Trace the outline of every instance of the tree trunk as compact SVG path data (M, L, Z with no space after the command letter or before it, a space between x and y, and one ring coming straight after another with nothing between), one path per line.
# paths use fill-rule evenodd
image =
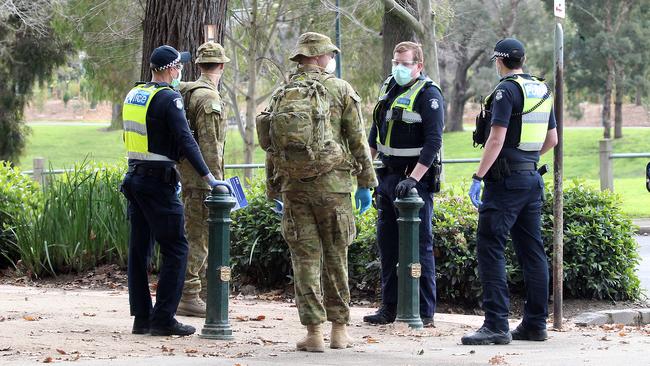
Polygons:
M465 66L467 59L466 55L463 54L457 61L456 71L452 82L451 95L448 102L449 106L449 115L446 119L446 131L463 131L463 117L466 98L466 93L468 89L467 70Z
M390 7L385 4L385 10L383 18L382 40L383 44L383 68L384 76L387 76L391 73L392 67L391 61L393 57L393 50L396 45L403 41L415 41L415 33L409 23L404 20L393 12L390 11ZM397 3L409 11L413 16L417 17L417 4L416 0L397 0Z
M155 48L165 44L175 47L178 51L189 51L195 58L197 48L205 41L204 25L212 24L216 25L216 37L219 42L223 42L227 0L183 0L169 1L147 0L147 4L143 24L143 46L141 76L141 80L147 81L151 78L149 63L150 55ZM195 80L200 73L197 66L193 62L186 64L183 73L183 80Z
M603 107L601 117L602 123L604 130L604 138L607 139L611 138L611 102L612 92L614 80L614 61L610 57L607 61L607 65L608 67L605 86L603 101Z
M643 88L641 85L637 85L636 87L635 104L637 106L641 106L642 104L642 100Z
M619 70L616 74L616 86L615 90L614 113L614 125L615 129L614 136L615 139L622 138L623 136L622 127L622 106L624 94L624 86L623 88L624 81L624 77L623 73Z
M258 66L257 61L258 48L259 44L257 38L258 28L259 24L257 24L258 13L257 0L251 1L250 32L250 43L248 49L247 59L248 67L248 89L246 97L246 120L244 142L244 147L245 163L249 164L253 163L254 152L255 148L256 121L257 93L257 87L256 83ZM246 169L244 174L247 182L252 179L252 169Z
M121 101L119 102L113 102L112 105L112 114L111 121L110 125L108 129L111 130L119 130L123 128L123 120L122 115L123 105Z
M435 23L430 0L418 0L418 7L420 15L419 18L423 28L423 33L419 36L425 56L424 69L432 80L439 84L440 80L440 76L438 67L437 44L435 32Z

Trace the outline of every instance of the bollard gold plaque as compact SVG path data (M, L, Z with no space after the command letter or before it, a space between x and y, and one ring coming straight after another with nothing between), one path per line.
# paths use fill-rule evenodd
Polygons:
M224 282L226 282L230 281L231 277L231 268L227 266L223 266L219 268L220 276L220 280Z
M421 265L418 263L412 263L410 266L411 271L411 276L414 278L419 278L421 275Z

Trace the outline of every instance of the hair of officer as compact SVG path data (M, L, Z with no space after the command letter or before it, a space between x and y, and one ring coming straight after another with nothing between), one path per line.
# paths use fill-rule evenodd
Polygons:
M525 55L524 57L518 59L514 58L502 58L503 63L506 68L511 69L519 69L523 67L525 59Z
M422 62L424 61L424 54L421 45L417 43L409 41L401 42L395 46L393 53L403 53L409 51L413 51L413 61Z
M223 63L198 63L197 65L202 72L209 72L214 71Z

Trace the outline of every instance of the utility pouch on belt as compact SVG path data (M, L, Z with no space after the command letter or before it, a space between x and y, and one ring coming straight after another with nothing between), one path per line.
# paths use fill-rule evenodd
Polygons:
M441 189L441 182L440 178L442 173L442 164L437 158L432 164L427 173L429 184L430 191L433 193L438 193Z
M499 181L511 175L511 173L507 159L503 158L498 158L491 167L486 175L487 180L495 181Z
M472 135L473 139L473 146L475 147L479 146L484 147L490 132L491 126L491 112L489 109L489 101L486 101L485 104L481 100L481 110L476 118L476 125Z

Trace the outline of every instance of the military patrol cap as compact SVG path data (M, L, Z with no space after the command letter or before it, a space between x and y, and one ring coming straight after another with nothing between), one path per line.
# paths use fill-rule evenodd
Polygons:
M293 50L289 59L292 61L297 62L300 60L300 56L313 57L323 55L332 52L340 53L340 51L332 42L328 36L314 32L308 32L301 35L298 40L295 49Z
M165 45L155 48L150 57L150 62L154 71L160 71L174 66L180 63L185 63L189 61L191 57L189 52L178 52L175 48L168 45Z
M230 59L225 55L225 51L223 47L218 43L210 41L204 43L198 48L197 53L198 56L195 62L196 64L207 63L216 63L221 64L230 62Z
M494 53L491 59L492 60L498 57L508 59L519 60L524 57L525 51L523 43L518 40L514 38L506 38L501 40L496 44L494 49Z

